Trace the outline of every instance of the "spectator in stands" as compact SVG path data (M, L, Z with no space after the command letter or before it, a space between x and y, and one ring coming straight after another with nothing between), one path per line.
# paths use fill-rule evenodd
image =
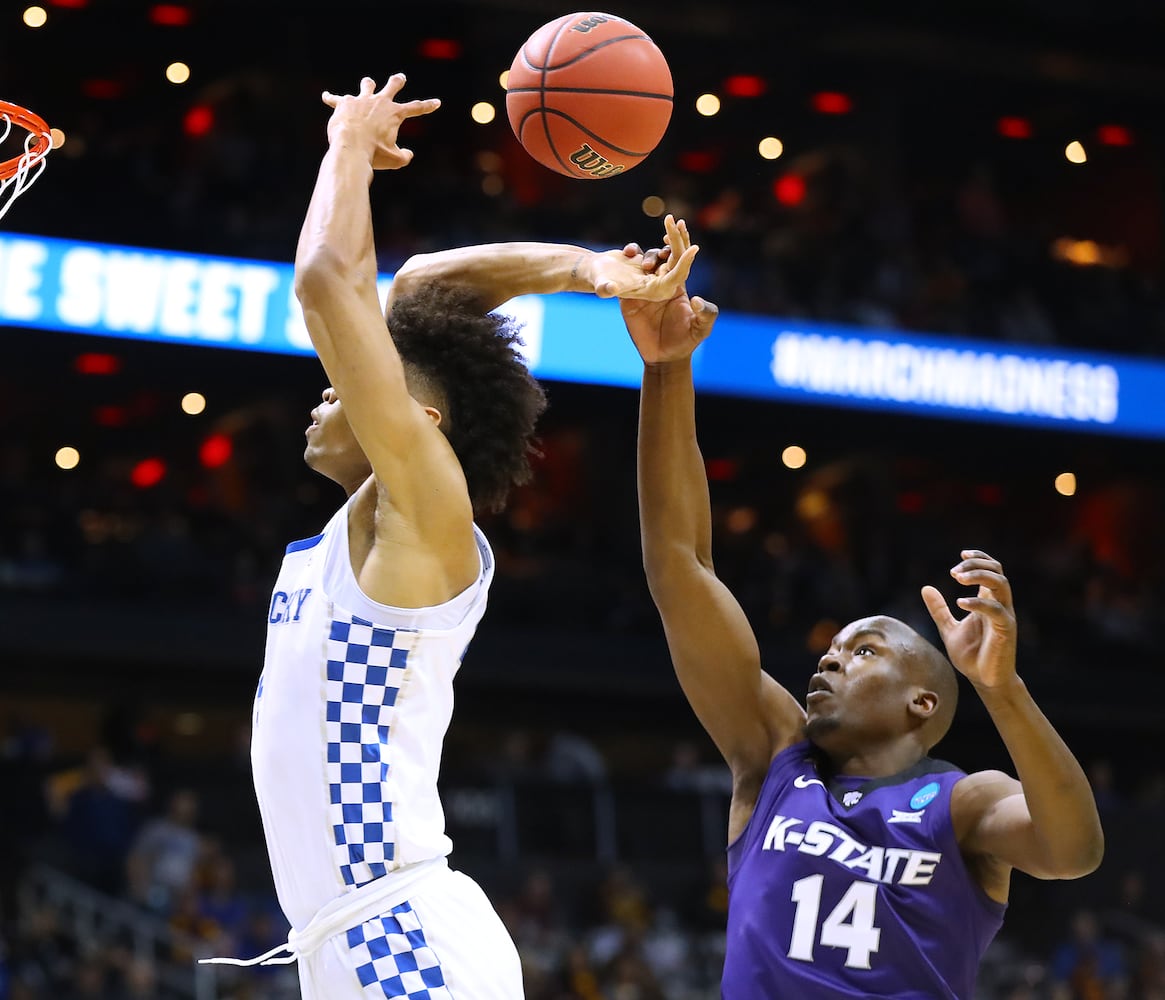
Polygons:
M122 886L125 859L139 821L140 805L148 790L148 783L141 771L117 766L109 752L103 745L91 749L82 765L55 773L48 780L46 794L50 815L58 819L67 855L65 862L73 873L105 892L119 892Z
M1068 938L1057 948L1052 957L1051 966L1055 1000L1121 1000L1125 995L1128 979L1128 970L1125 957L1119 945L1104 936L1096 915L1090 910L1080 909L1073 916Z
M201 836L194 828L198 810L197 796L187 788L173 792L166 815L149 821L142 829L130 851L127 866L130 897L159 913L168 913L182 894L192 886L202 844Z

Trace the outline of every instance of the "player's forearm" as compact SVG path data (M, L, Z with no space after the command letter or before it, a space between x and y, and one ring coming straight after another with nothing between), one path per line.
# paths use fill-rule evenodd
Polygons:
M370 155L359 146L355 139L350 143L341 135L332 144L322 162L297 245L295 272L297 292L304 288L310 291L312 279L341 280L364 290L376 285L376 265L371 214L368 190L373 176Z
M1024 795L1032 822L1046 846L1051 867L1069 876L1087 874L1099 864L1103 851L1103 834L1094 797L1087 779L1077 760L1050 722L1035 703L1022 680L1017 677L1012 683L998 688L979 688L979 693L1008 750L1024 790Z
M592 292L591 265L595 252L576 246L529 242L512 242L462 247L434 253L417 255L407 260L394 277L394 296L431 283L456 284L474 289L480 297L483 309L488 312L517 295L546 294L564 291Z
M711 563L711 522L709 493L704 464L696 437L695 398L690 359L644 367L640 404L638 446L638 489L644 564L653 593L667 582L674 561L695 558L708 567Z

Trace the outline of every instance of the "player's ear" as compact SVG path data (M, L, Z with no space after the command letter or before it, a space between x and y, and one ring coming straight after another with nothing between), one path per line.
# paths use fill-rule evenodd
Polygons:
M939 704L939 698L935 692L924 689L917 689L908 705L908 711L922 721L928 719L937 711Z
M426 404L423 408L426 414L433 422L436 426L440 426L442 419L441 411L435 407Z

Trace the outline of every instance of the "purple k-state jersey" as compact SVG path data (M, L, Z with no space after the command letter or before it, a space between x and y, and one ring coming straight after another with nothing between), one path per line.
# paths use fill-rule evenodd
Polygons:
M722 995L725 1000L832 1000L839 998L893 997L902 1000L971 999L980 958L1000 927L1006 906L988 898L964 864L949 815L951 790L965 773L944 762L926 758L905 772L881 780L841 779L828 788L818 773L811 744L802 741L775 756L747 828L728 849L730 902Z

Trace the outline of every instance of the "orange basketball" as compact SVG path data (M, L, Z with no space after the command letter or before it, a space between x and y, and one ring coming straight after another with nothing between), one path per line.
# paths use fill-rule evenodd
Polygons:
M576 179L596 179L614 176L635 166L651 152L663 137L672 114L673 81L665 58L650 38L633 24L613 15L593 12L568 14L542 26L530 36L513 60L507 82L506 110L514 133L531 156L549 168Z

